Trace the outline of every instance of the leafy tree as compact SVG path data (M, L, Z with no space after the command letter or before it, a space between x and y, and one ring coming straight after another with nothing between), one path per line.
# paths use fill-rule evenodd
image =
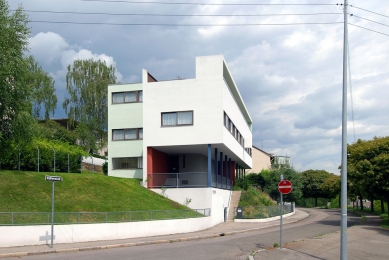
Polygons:
M30 94L30 89L24 83L24 78L26 74L26 61L23 56L27 49L28 39L30 32L29 28L27 27L28 19L21 6L11 13L8 5L5 0L0 0L0 94L0 130L2 137L7 139L11 138L13 133L15 133L15 129L12 125L21 112L26 110L27 100Z
M58 123L57 122L48 120L39 124L38 123L37 132L37 136L42 139L53 140L55 140L72 144L76 145L77 143L77 133L74 131L69 130L63 127Z
M315 207L317 207L317 200L320 196L320 198L324 198L329 197L329 194L325 191L327 190L322 189L322 185L327 178L331 176L330 175L327 171L321 170L308 170L301 173L302 191L304 199L305 198L314 198L315 200Z
M326 193L327 193L330 198L335 198L337 195L339 199L338 202L339 207L341 207L340 192L341 194L341 177L333 174L330 174L330 176L324 180L324 181L321 185L321 189Z
M374 199L380 198L389 201L389 137L375 137L371 140L365 141L360 139L355 143L348 146L348 151L349 155L348 160L348 174L350 183L361 197L365 196L369 198L372 204L372 210L374 210Z
M115 72L116 68L112 65L108 66L105 61L89 59L90 60L78 60L74 61L73 65L69 65L66 80L67 85L66 87L70 97L65 99L63 103L63 107L72 124L76 121L80 123L77 130L80 135L81 142L87 151L96 150L106 145L107 139L108 110L107 105L108 84L112 84L116 82Z
M57 97L55 93L54 81L39 65L35 60L33 56L29 56L26 60L28 65L28 70L26 79L26 83L32 91L31 96L31 101L32 113L36 118L40 118L41 107L43 104L44 110L44 117L47 121L50 117L50 113L54 114L55 109L57 104Z
M280 200L280 193L278 189L278 185L280 181L280 176L283 175L284 179L291 181L293 188L291 192L283 197L285 201L294 202L299 199L302 195L302 186L300 178L300 174L292 168L288 168L284 169L273 169L263 174L265 179L266 184L264 188L264 191L269 194L270 197L275 200Z
M262 172L258 174L254 173L247 175L245 179L247 179L247 180L252 186L256 186L263 190L264 186L265 186L265 182L264 175L261 173L265 170L262 170Z

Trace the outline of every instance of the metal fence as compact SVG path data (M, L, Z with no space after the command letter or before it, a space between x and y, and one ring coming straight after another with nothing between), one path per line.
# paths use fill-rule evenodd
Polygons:
M208 187L208 176L207 172L183 172L181 173L155 173L149 174L148 178L151 180L147 183L149 188L193 188ZM212 172L212 177L211 186L216 187L222 189L232 189L232 183L231 179L220 175L216 176L216 174Z
M204 217L210 216L211 212L210 208L205 209L183 210L163 210L141 211L104 212L54 212L54 224L80 224L103 223L133 222L140 221L163 220L180 219ZM51 224L52 221L51 216L52 212L0 212L0 226L34 225L44 225Z
M277 206L261 206L239 207L240 210L241 208L242 215L242 219L261 219L274 217L282 215L281 214L281 209L279 205ZM294 211L294 206L293 202L288 204L283 205L283 214L287 214L290 213ZM234 214L235 216L233 217L237 218L237 214L238 208L235 208Z

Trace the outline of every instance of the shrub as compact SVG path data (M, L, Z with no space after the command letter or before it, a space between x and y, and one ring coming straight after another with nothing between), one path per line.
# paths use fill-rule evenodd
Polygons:
M104 175L108 175L108 162L104 162L102 166L102 168Z

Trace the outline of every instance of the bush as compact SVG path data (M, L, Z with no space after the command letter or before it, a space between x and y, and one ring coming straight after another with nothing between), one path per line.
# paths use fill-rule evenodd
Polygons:
M102 166L102 168L104 175L108 175L108 162L104 162Z
M69 172L80 172L82 156L85 156L85 153L81 147L75 145L71 145L65 142L34 139L30 143L20 146L20 169L26 171L38 171L38 147L39 149L39 172L50 172L54 171L54 149L55 151L55 172L68 172L68 161L69 163ZM18 145L9 141L7 148L7 152L2 157L2 169L15 170L18 168Z
M246 178L241 178L236 181L236 186L237 186L246 191L249 188L250 184L249 180Z

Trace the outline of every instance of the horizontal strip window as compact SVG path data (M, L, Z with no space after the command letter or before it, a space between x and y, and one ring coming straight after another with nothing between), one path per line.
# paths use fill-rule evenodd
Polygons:
M143 128L135 128L133 129L113 129L112 132L112 140L116 141L119 140L139 140L143 139Z
M225 112L224 113L224 125L227 129L234 137L243 148L244 146L244 139L243 137L236 127Z
M122 157L120 158L112 158L112 161L113 169L142 169L143 167L143 157Z
M141 90L139 91L121 92L116 92L112 93L112 104L128 103L143 102L143 91Z
M179 112L171 112L161 113L161 126L178 126L193 125L193 111L181 111Z

